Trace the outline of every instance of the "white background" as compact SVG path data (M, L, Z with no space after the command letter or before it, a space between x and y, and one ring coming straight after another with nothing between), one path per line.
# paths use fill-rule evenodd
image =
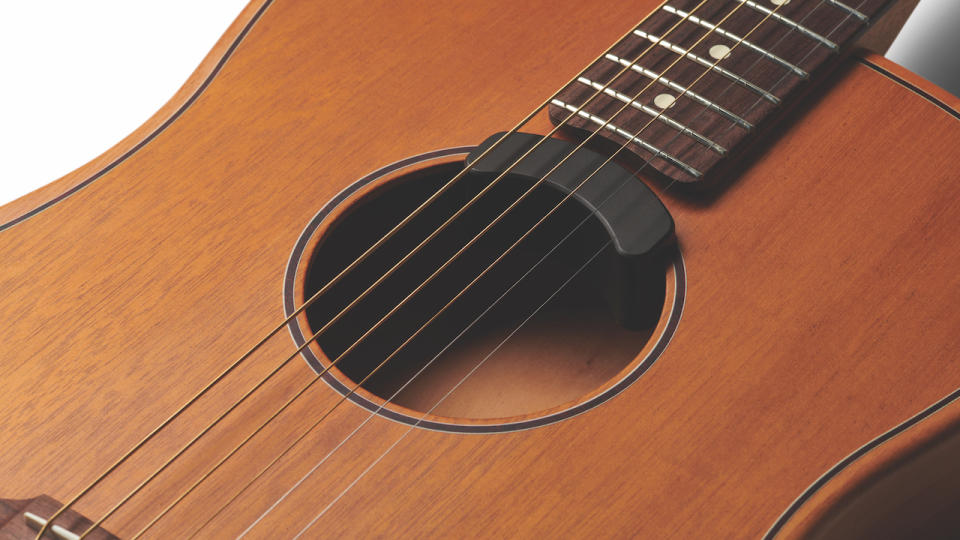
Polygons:
M4 1L0 24L0 204L10 201L65 174L91 160L142 124L174 94L246 4L246 0L76 0L46 1ZM960 64L956 54L960 47L960 3L956 0L923 0L888 56L946 87L950 77L960 78Z
M246 4L248 0L49 0L4 1L0 13L0 205L50 182L88 162L136 129L174 95Z

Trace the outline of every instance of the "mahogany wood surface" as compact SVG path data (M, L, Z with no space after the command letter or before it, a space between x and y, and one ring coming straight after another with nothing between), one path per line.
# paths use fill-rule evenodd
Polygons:
M688 275L687 302L678 332L660 360L623 394L584 415L536 429L497 435L467 435L414 430L308 531L308 536L540 536L754 537L763 535L801 492L840 459L960 387L958 316L960 254L954 240L960 221L955 152L960 142L960 120L919 93L862 64L850 63L792 114L775 139L756 151L724 189L704 198L669 189L662 198L674 217ZM282 319L280 292L286 260L300 232L319 207L350 183L384 164L438 148L475 144L515 123L657 5L651 0L596 9L582 2L438 4L423 12L391 1L352 6L276 0L263 12L212 82L186 111L137 152L73 195L0 233L0 498L70 498ZM129 538L308 379L308 367L299 358L247 404L104 525L112 534ZM84 517L97 517L296 347L283 332L75 508ZM151 537L181 537L190 532L340 396L320 384L149 532ZM408 428L378 417L250 534L259 538L294 535ZM234 537L367 416L349 402L202 532L202 537ZM44 198L41 193L4 208L14 217ZM102 167L101 159L59 182L73 183ZM943 409L942 430L956 425L957 407ZM544 114L527 131L550 129ZM254 3L230 32L257 11ZM214 52L191 83L211 67Z

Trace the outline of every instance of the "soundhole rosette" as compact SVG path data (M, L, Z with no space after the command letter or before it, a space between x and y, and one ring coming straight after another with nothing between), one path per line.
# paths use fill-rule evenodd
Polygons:
M461 265L451 264L406 305L332 366L332 362L383 316L528 187L506 177L501 192L495 187L473 205L478 209L457 218L470 224L435 237L363 300L300 353L328 386L356 405L385 418L424 429L466 433L495 433L534 428L576 416L609 400L636 382L662 354L679 324L686 289L685 269L679 248L672 248L662 266L663 298L651 304L652 321L648 328L628 330L619 325L602 293L605 251L584 266L603 244L607 232L576 204L565 203L553 218L542 223L543 233L516 247L514 260L506 258L474 285L370 378L365 376L443 306L469 282L561 199L547 188L530 194L531 205L514 208L521 216L487 232L488 241L460 254ZM291 254L284 279L284 312L289 317L299 306L462 168L464 158L474 147L458 147L423 154L390 164L353 182L320 209L303 230ZM298 348L325 324L485 185L464 178L405 228L357 267L287 326ZM537 267L464 333L459 333L536 263ZM544 261L540 259L563 238L570 249L556 248ZM586 222L574 236L566 235L586 218ZM564 283L562 291L546 301Z

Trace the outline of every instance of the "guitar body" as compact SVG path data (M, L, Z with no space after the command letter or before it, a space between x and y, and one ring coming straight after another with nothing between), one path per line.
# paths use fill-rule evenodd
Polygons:
M666 349L640 378L603 404L565 420L524 430L479 435L415 428L383 456L410 426L378 415L287 500L249 532L254 537L293 536L376 460L376 465L308 530L308 537L381 536L755 537L765 535L790 507L775 531L782 535L872 534L885 520L949 527L936 516L956 488L957 466L937 456L954 443L960 406L947 398L960 387L960 248L960 185L957 181L960 117L941 92L877 58L845 62L775 129L776 135L747 157L731 179L708 196L694 196L645 177L673 217L686 276L683 311ZM172 103L129 138L81 170L0 210L4 222L27 216L0 233L0 498L29 499L44 494L62 502L74 496L284 318L282 291L291 252L312 217L342 190L387 164L440 149L477 145L493 133L506 130L657 5L653 0L596 7L590 2L435 4L426 12L388 2L343 4L279 1L251 4ZM314 372L298 358L172 468L103 525L118 537L129 537L300 387ZM297 347L285 330L273 337L240 369L73 508L94 520ZM232 495L238 478L250 478L342 396L320 384L151 530L152 537L184 537ZM235 537L370 413L348 401L204 530L202 537ZM551 127L544 113L523 130L546 134Z

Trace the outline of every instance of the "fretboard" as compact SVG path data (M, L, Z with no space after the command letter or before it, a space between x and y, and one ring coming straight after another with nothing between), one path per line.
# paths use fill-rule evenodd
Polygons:
M743 149L750 137L774 114L798 98L799 91L835 60L892 2L886 0L669 0L559 94L550 107L550 117L556 124L574 114L567 124L624 145L670 179L685 182L700 182Z

